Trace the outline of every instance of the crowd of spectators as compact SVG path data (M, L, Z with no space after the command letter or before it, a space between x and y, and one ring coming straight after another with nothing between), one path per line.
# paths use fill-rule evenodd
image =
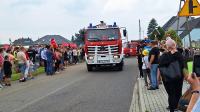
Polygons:
M56 74L65 69L70 65L79 63L83 61L84 59L84 49L82 48L75 48L59 46L56 48L51 47L53 46L47 45L40 45L36 46L31 46L28 48L26 48L22 46L12 46L6 49L4 48L0 48L0 89L6 86L11 86L11 80L12 74L16 73L20 73L19 83L20 82L25 82L28 80L34 79L32 73L38 69L40 67L44 67L45 72L47 76L50 76Z
M184 79L192 85L191 80L191 74L188 73L187 69L187 63L189 60L192 61L194 55L198 54L200 53L199 49L189 48L178 47L175 41L169 37L167 37L165 41L160 41L162 42L154 41L148 42L142 41L139 46L138 44L137 50L138 54L138 65L140 73L140 78L144 78L145 82L145 86L146 86L148 90L155 90L159 89L159 84L163 84L168 95L168 104L167 109L171 112L177 111L178 110L178 106L180 99L182 96L182 91L183 83ZM171 68L171 66L175 68L176 69L176 73L166 73L167 70L164 68L169 68L169 65Z

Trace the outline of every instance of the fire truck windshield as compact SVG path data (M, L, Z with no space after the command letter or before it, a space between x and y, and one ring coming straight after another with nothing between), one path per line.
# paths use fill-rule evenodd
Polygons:
M87 35L87 37L89 41L104 41L115 40L119 38L119 30L117 29L89 29L87 32L88 37Z

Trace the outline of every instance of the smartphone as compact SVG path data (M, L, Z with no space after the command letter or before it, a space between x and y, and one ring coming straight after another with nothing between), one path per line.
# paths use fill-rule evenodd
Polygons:
M196 73L197 77L200 77L200 55L195 55L193 61L193 73Z

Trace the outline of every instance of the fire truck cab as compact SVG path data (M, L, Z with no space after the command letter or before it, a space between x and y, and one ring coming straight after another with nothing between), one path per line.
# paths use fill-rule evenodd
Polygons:
M124 54L126 57L135 56L137 55L137 47L139 44L139 42L135 41L130 41L132 42L128 42L124 43Z
M123 70L124 60L124 55L122 45L122 38L121 34L120 29L117 25L116 22L112 25L106 25L102 20L101 23L99 25L93 26L91 23L89 26L86 30L85 39L85 56L87 68L88 71L92 71L94 69L92 68L109 66L117 68L120 72L121 71ZM126 36L126 30L123 31L124 36Z

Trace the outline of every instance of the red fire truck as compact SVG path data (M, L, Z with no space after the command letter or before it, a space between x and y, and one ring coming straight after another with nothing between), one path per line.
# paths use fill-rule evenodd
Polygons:
M115 21L113 25L105 25L107 24L102 21L101 22L99 25L93 26L91 23L89 26L86 30L85 39L85 55L87 67L88 72L94 70L92 69L97 67L108 66L115 67L120 71L124 70L123 69L124 61L123 62L124 56L122 45L122 43L121 28L117 26L116 22ZM123 33L126 38L126 34L127 32L124 28Z
M130 41L132 42L128 42L124 43L124 54L126 57L135 56L137 55L137 47L139 43L140 42L134 41Z

